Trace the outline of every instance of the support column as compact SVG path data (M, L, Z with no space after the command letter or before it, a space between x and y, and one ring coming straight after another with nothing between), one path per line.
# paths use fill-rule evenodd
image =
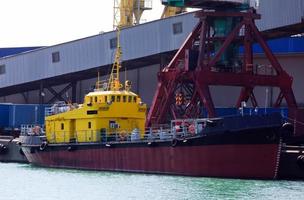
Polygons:
M136 76L137 74L136 79L136 93L139 94L140 88L140 70L138 67L136 70Z
M45 97L44 88L43 81L40 82L39 97L39 104L44 104L44 95Z
M72 100L71 98L72 102L72 103L76 103L76 99L77 95L76 93L78 93L76 91L77 83L78 82L74 81L72 83Z
M23 97L26 104L30 103L29 102L29 92L28 91L26 92L21 93Z

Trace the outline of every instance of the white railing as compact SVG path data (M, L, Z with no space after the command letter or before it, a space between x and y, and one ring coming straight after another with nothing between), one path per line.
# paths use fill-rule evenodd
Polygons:
M135 129L131 130L113 130L110 132L102 131L86 130L73 132L67 131L59 131L47 134L48 139L50 143L102 143L121 142L158 141L162 141L171 140L175 138L185 138L196 137L204 134L204 129L208 120L206 119L187 119L185 120L172 120L171 125L160 125L156 127L151 127L144 130ZM21 135L27 135L31 136L40 135L45 135L44 126L32 125L21 125Z
M21 130L20 135L25 136L32 136L36 135L38 136L45 135L45 127L44 125L32 124L28 125L30 124L22 124L21 126Z
M65 102L61 101L60 102L56 102L52 107L46 107L45 110L45 116L48 116L52 115L66 112L73 109L77 108L79 106L76 104L77 105L73 104L74 105L70 104L66 104Z

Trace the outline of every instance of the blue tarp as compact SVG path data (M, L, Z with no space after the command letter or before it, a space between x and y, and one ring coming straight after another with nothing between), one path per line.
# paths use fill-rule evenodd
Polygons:
M273 53L277 53L275 54L282 53L304 53L304 36L300 37L292 37L269 40L267 43L271 49ZM253 52L256 54L260 53L264 53L263 49L261 48L259 44L254 44L253 47ZM243 47L240 48L240 49L241 54L242 53L244 52Z

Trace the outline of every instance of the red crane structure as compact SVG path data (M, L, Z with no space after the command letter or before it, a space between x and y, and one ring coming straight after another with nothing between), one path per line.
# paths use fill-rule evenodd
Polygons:
M249 9L204 9L197 11L195 15L199 21L170 62L158 75L158 83L156 92L148 115L147 126L165 123L170 119L183 118L194 118L201 117L201 113L202 107L206 109L208 113L208 117L214 117L216 116L214 103L210 91L210 86L234 86L242 88L236 104L237 108L241 106L241 102L250 100L253 107L259 106L254 94L254 88L257 86L278 87L280 91L273 107L279 107L285 98L288 108L297 109L297 103L292 88L293 78L286 73L283 69L264 39L255 24L255 20L260 19L261 15L257 14L255 9L247 7ZM258 43L263 50L273 69L274 74L263 74L259 72L253 62L253 43ZM241 47L244 53L239 53Z

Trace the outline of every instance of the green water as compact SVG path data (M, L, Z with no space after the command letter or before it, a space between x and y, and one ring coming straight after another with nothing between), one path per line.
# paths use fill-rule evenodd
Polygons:
M304 181L270 181L248 180L219 179L211 178L200 178L158 175L150 175L123 173L97 172L76 170L72 170L41 168L25 164L4 163L0 163L0 199L7 200L91 200L127 200L131 199L154 200L177 200L218 199L274 199L278 200L295 199L304 199Z

